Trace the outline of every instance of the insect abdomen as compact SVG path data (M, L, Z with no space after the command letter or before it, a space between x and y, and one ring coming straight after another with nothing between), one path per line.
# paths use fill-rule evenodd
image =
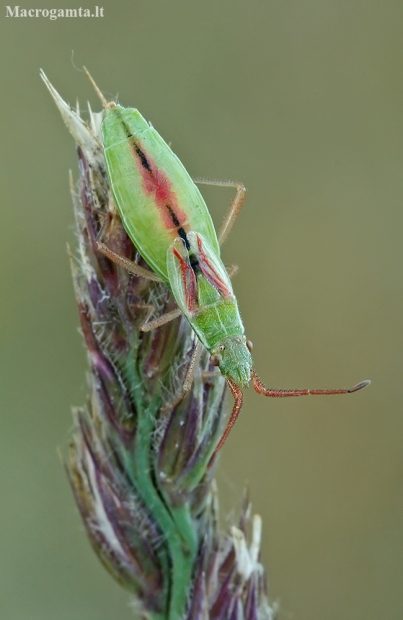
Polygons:
M200 193L180 161L154 128L149 125L137 110L113 106L106 109L102 128L106 161L118 210L127 232L140 252L154 270L168 282L166 263L166 251L175 238L181 237L185 244L187 232L192 229L202 232L219 254L218 242L210 215Z

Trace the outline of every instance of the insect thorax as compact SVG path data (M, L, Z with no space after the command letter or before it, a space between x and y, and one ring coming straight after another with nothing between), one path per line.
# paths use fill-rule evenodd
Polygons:
M200 308L196 315L189 319L192 326L201 341L210 352L221 342L226 339L232 337L242 337L244 333L244 327L239 312L237 303L235 299L220 299L213 304Z

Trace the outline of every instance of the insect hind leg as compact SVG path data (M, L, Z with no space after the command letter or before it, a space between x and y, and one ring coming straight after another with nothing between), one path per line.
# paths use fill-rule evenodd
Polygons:
M196 184L220 187L230 187L235 188L236 192L234 197L231 202L218 234L218 240L221 247L229 235L242 207L246 193L246 189L242 182L230 181L214 180L202 178L194 178L193 180Z

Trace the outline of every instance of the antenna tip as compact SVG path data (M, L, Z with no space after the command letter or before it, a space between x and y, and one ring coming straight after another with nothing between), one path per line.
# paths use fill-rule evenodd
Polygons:
M371 384L371 382L370 380L366 380L359 383L348 390L348 393L352 393L362 389L366 387Z

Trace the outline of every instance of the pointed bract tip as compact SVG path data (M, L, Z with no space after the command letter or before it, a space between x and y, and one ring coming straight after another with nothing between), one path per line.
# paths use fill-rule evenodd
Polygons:
M102 104L104 108L105 107L109 104L108 103L107 101L100 90L89 72L85 66L83 66L83 70L84 70L89 80L92 85Z
M39 71L41 79L42 79L49 90L51 91L52 87L53 88L50 82L42 68L40 68L40 71Z
M348 390L348 393L352 393L362 389L366 387L371 384L371 382L370 380L366 380L359 383Z

